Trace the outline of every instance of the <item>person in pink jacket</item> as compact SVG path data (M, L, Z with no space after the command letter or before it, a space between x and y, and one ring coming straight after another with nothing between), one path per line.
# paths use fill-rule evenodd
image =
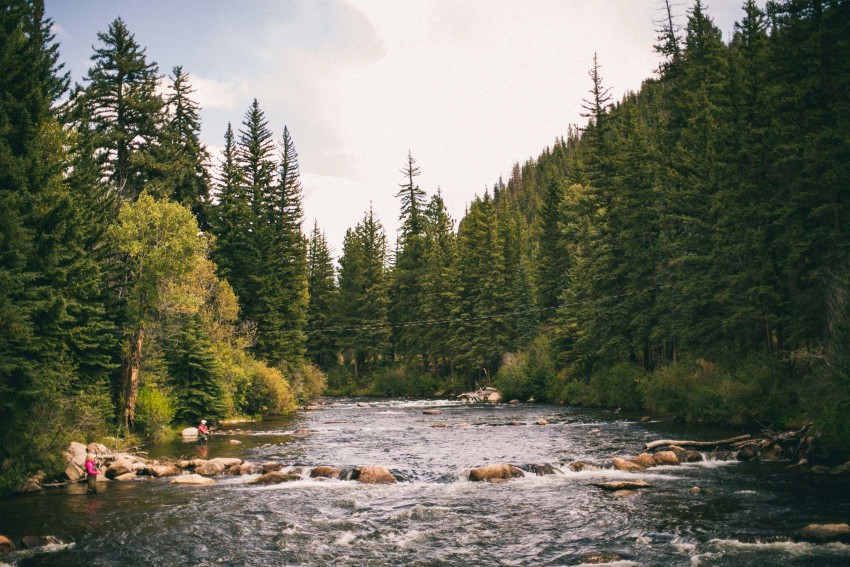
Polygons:
M95 463L95 456L91 453L87 453L85 463L85 467L87 475L87 492L92 493L97 493L97 475L100 474Z

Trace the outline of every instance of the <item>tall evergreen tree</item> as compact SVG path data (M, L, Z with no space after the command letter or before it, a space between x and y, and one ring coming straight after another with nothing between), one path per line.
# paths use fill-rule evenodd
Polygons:
M309 304L307 322L307 355L316 364L323 368L336 360L336 347L334 333L330 329L333 318L333 310L337 304L337 289L332 254L324 234L315 222L308 244L307 260Z
M225 409L223 401L224 394L221 382L221 371L215 359L209 338L205 333L200 317L196 314L186 318L181 327L179 332L167 345L166 358L176 403L175 419L178 423L195 424L202 418L217 419L225 416Z
M194 90L190 84L188 75L181 66L175 66L172 71L170 91L166 96L167 119L163 129L161 144L155 148L156 163L151 182L146 185L147 192L169 198L191 209L198 219L199 225L204 229L208 228L208 209L210 197L210 179L206 167L210 156L200 138L200 129L199 104L190 98Z
M153 149L161 142L163 115L163 99L157 94L158 70L156 63L147 60L144 48L140 47L122 19L118 18L111 23L107 32L96 35L101 43L92 57L93 64L86 78L86 95L81 101L87 107L96 137L97 154L114 189L122 199L135 199L150 178L154 164Z

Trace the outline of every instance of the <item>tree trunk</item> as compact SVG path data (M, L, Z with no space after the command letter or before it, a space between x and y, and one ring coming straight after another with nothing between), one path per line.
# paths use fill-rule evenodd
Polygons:
M135 417L135 409L138 392L138 382L142 356L142 349L144 334L144 330L141 326L135 334L131 343L130 354L125 369L123 383L123 391L125 403L124 415L126 431L131 431Z
M737 442L750 439L750 435L747 434L727 439L715 441L703 442L684 440L670 440L668 439L655 441L645 444L645 449L650 450L664 446L674 445L682 447L709 448L713 448L724 445L730 445Z

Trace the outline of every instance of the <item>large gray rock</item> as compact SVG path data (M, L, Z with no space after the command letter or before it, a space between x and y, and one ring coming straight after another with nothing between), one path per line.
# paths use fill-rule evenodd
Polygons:
M850 525L844 523L839 524L811 524L802 529L801 535L807 539L821 542L838 541L850 541Z
M187 438L199 437L199 430L195 427L187 427L181 431L181 436Z
M524 476L523 471L517 467L506 463L496 464L482 466L471 470L469 476L469 481L481 482L479 481L507 480L515 478L520 478Z
M211 460L210 462L220 463L224 468L228 468L228 467L241 465L243 461L241 459L235 458L219 457Z
M100 443L93 443L95 442L87 444L87 451L96 455L100 457L104 456L110 453L110 450L104 445Z
M585 461L578 460L580 461L575 461L569 464L568 467L571 471L576 472L581 472L587 470L597 470L601 467Z
M66 476L70 482L77 482L83 479L86 475L83 469L74 463L69 463L64 472Z
M136 471L135 465L136 463L125 457L120 457L111 463L106 470L105 474L107 478L114 479L119 476Z
M212 478L207 478L197 474L192 474L188 475L184 475L176 477L170 483L185 485L211 485L216 483Z
M66 452L66 458L69 463L78 466L81 470L84 466L87 452L87 446L78 442L71 442Z
M257 485L264 485L277 484L296 481L301 479L300 475L296 474L279 471L271 471L249 482L248 484Z
M266 462L261 465L261 472L264 473L279 471L284 467L281 463L270 461L271 462Z

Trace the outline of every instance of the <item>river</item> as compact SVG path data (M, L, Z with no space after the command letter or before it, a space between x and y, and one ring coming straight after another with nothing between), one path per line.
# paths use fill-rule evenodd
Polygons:
M376 464L386 466L405 480L393 485L365 485L352 481L305 480L264 487L246 485L252 477L217 477L215 486L174 486L166 478L102 484L98 495L86 495L84 484L0 501L0 533L12 537L52 534L69 543L0 557L0 565L173 566L402 566L570 566L606 557L609 565L632 566L850 565L850 545L802 543L796 535L806 524L850 521L850 483L846 476L816 475L788 468L788 463L747 463L715 459L674 467L658 467L636 475L608 469L573 473L565 465L579 459L605 463L615 454L637 454L645 442L660 438L715 439L740 432L687 427L667 422L641 423L612 412L546 405L486 405L444 401L330 399L325 406L284 419L246 425L240 435L212 437L207 448L209 457L232 456L258 462L275 461L294 466L334 465L340 467ZM525 477L503 484L476 483L466 480L470 467L503 462L518 464L551 463L565 474ZM600 490L592 482L637 478L648 480L654 487L623 498ZM151 456L197 455L199 445L176 442L150 447ZM440 409L441 415L423 415L424 409ZM309 429L308 435L294 435L298 428ZM534 425L542 417L551 424ZM689 492L698 485L702 494Z

